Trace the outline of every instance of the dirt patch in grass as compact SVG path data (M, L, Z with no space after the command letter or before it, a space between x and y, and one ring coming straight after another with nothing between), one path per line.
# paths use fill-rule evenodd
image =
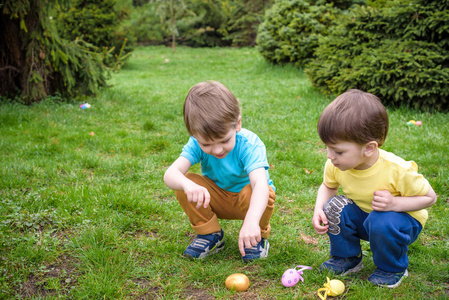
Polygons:
M44 298L55 295L67 295L72 287L74 286L76 280L74 263L75 259L64 255L57 258L56 263L47 266L34 273L31 273L23 284L19 292L20 296L23 298L29 298L40 297Z

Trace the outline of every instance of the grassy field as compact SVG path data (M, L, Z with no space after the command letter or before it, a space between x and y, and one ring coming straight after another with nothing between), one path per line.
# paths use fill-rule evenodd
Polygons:
M263 61L255 49L194 49L179 47L175 53L164 47L137 48L125 69L111 76L110 86L97 97L84 100L93 106L82 111L79 106L83 102L63 103L50 99L30 107L13 104L0 104L0 200L0 299L318 299L316 292L326 281L326 275L315 270L327 257L329 248L328 237L315 234L311 221L317 189L321 182L326 154L315 130L320 111L332 100L313 89L303 72L292 67L273 66ZM178 156L188 137L182 118L182 105L188 89L195 84L207 80L217 80L228 86L241 102L244 127L257 133L267 146L271 176L277 188L276 208L271 223L273 230L270 253L267 259L248 264L242 262L237 243L241 221L221 221L227 244L224 251L202 261L191 261L182 257L183 251L194 236L187 219L171 191L164 184L162 178L166 169ZM358 274L339 278L347 285L341 299L447 299L449 295L449 158L449 115L404 109L389 109L390 132L383 149L416 162L439 196L437 203L429 209L430 218L419 239L409 248L410 276L395 290L374 287L366 280L375 268L368 243L363 243L365 268ZM284 271L300 264L312 266L314 270L304 271L305 282L291 288L282 287L280 279ZM240 293L227 290L224 283L227 276L238 272L245 273L251 281L249 291ZM409 127L405 124L411 119L424 121L422 127Z

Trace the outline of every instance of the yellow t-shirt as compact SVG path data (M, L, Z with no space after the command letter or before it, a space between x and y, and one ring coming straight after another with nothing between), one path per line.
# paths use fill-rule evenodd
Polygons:
M375 164L369 168L364 170L357 170L353 169L345 171L341 171L332 164L330 160L326 162L324 174L324 184L330 188L337 188L341 186L343 191L346 196L354 201L363 211L368 213L372 211L371 205L374 191L381 190L387 190L394 196L414 196L427 194L430 188L430 184L422 175L418 173L418 167L414 161L407 161L389 152L379 149L379 157ZM424 226L428 217L428 213L425 208L420 210L407 212Z

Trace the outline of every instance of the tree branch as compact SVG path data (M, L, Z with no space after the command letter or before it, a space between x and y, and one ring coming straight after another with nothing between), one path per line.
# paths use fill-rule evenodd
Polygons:
M10 69L18 73L20 73L20 69L17 68L12 66L6 66L1 68L0 67L0 72L4 71L5 70Z

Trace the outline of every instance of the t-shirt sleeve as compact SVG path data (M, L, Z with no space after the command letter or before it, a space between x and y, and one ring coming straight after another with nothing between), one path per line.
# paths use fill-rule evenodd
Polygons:
M268 160L267 159L266 148L261 141L259 143L251 144L246 144L244 154L242 158L242 162L244 166L245 171L249 174L256 169L261 168L268 170L269 168Z
M188 142L185 146L184 146L180 155L181 156L185 157L189 160L192 165L194 165L200 162L202 154L203 153L198 143L195 138L191 137L190 138Z
M329 188L334 189L338 188L340 185L335 176L334 169L335 168L330 160L328 159L325 164L325 168L323 177L323 181L325 185Z
M421 196L427 194L430 188L429 182L425 179L423 175L418 173L418 167L414 161L410 161L407 168L403 170L398 181L397 189L402 196Z

